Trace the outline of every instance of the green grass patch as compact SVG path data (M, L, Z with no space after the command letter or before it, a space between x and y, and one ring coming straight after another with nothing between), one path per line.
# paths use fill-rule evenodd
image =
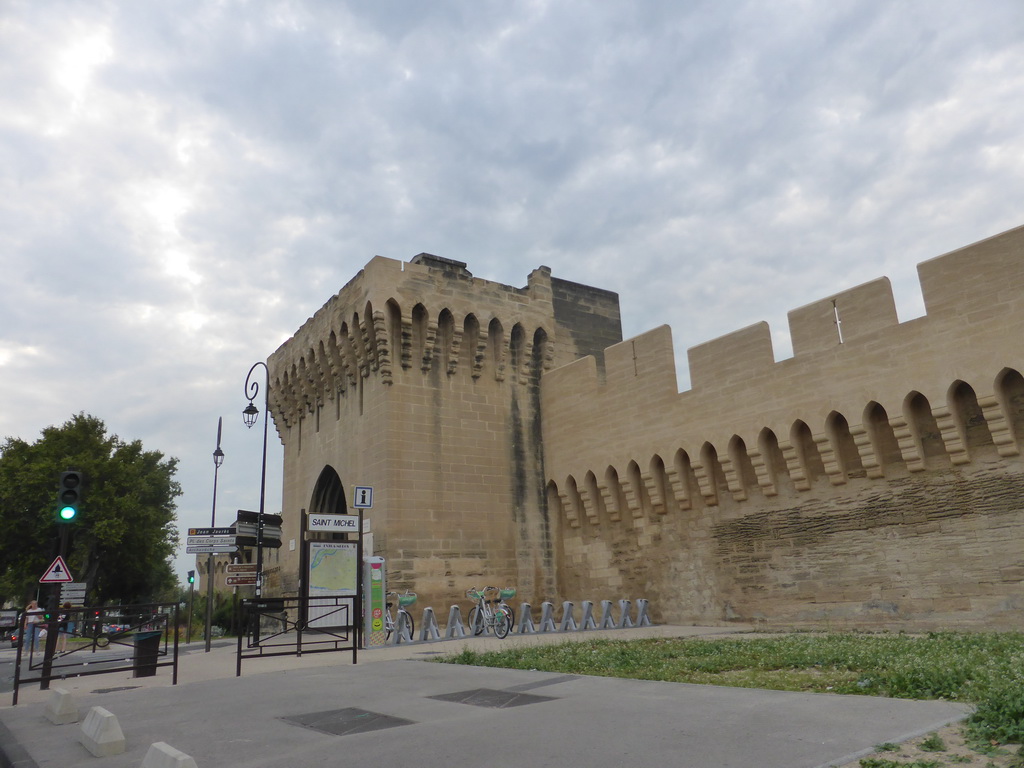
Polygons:
M755 638L612 640L602 639L479 653L468 649L443 658L441 662L663 681L918 699L943 699L975 704L975 710L967 722L971 736L980 742L1024 743L1024 633L959 633L947 632L922 635L837 633L804 633Z

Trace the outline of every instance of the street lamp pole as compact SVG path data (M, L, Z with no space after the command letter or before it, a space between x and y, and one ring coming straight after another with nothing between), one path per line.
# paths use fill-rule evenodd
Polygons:
M249 402L243 412L243 420L247 427L251 428L259 418L259 410L252 401L259 395L259 382L253 379L253 374L257 367L262 366L265 373L264 402L264 422L260 496L257 524L257 552L255 596L258 600L262 596L263 574L263 540L265 497L265 487L267 456L267 430L269 418L268 396L269 384L269 370L264 362L258 360L251 368L247 376L245 384L245 395Z
M211 552L208 556L207 573L207 603L205 633L205 652L211 652L211 637L214 594L214 556ZM211 520L211 528L216 528L216 508L218 471L224 460L224 454L221 448L222 417L218 417L217 444L213 456L215 471L213 490L213 498Z

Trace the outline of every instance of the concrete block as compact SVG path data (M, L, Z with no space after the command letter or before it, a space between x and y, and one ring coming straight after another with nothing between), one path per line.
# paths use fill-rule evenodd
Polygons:
M44 714L49 721L55 724L64 724L78 722L78 706L69 690L55 686L50 688L50 694L47 700Z
M115 715L102 707L96 706L90 709L82 725L79 735L79 740L94 757L106 757L123 753L125 749L125 739Z
M142 763L141 768L198 768L195 759L163 742L156 742L151 745Z

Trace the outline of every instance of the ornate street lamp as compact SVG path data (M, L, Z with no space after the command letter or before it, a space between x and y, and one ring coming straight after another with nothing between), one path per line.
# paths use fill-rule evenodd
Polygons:
M268 397L269 383L269 370L264 362L258 361L251 368L247 376L245 384L245 395L249 402L242 413L244 422L248 428L254 427L261 413L252 401L258 396L260 388L258 381L253 379L253 374L257 367L262 366L265 372L264 401L264 422L260 496L257 524L257 554L255 595L258 600L262 595L263 573L263 539L265 496L265 486L267 455L267 427L269 419Z
M207 604L205 630L205 652L209 652L211 648L211 638L214 595L214 556L211 552L208 556L207 571ZM225 455L220 446L222 431L222 417L218 417L217 445L213 455L215 470L213 489L213 498L211 520L211 528L216 528L216 514L217 484L219 468L223 463Z

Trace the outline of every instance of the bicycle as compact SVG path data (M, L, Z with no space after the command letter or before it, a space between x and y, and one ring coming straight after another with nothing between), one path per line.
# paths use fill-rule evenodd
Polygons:
M509 633L511 626L509 611L511 610L508 606L500 607L502 598L496 597L488 599L487 595L502 592L496 587L488 586L480 590L473 588L466 592L467 597L477 602L477 605L472 608L469 614L469 625L474 635L480 635L490 628L498 638L505 638Z
M414 621L412 615L405 609L415 603L417 599L417 594L407 590L405 594L394 592L387 593L386 598L396 597L398 608L395 616L400 622L403 615L408 632L408 636L412 638L414 634ZM389 600L386 604L385 621L385 630L386 640L390 639L391 634L397 629L398 624L392 616L392 608L395 603Z
M515 587L507 587L499 590L497 608L504 611L508 614L508 621L510 628L514 628L515 624L515 612L513 608L504 601L515 597L517 592Z

